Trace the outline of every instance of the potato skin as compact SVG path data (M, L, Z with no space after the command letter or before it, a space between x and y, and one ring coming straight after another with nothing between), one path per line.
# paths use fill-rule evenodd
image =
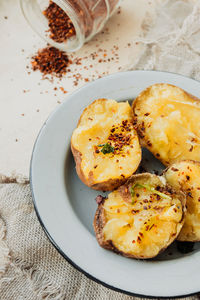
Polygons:
M200 126L200 120L198 116L200 113L200 99L188 93L180 88L170 84L158 83L146 88L135 100L132 105L134 116L134 124L139 136L141 145L149 150L158 159L166 166L168 166L174 162L187 159L198 160L200 149L200 144L195 140L200 138L199 132Z
M200 242L200 231L198 228L200 225L200 204L199 200L200 194L199 190L200 188L200 182L199 187L197 186L199 181L200 169L200 162L191 160L184 160L174 164L170 166L165 170L164 169L163 175L166 179L173 187L177 189L181 189L186 195L186 201L188 209L185 218L185 222L181 231L176 240L187 242Z
M96 238L100 246L105 249L110 250L116 253L129 258L140 258L121 251L116 248L113 243L112 240L107 240L107 241L104 239L103 230L104 227L106 222L105 217L103 205L103 203L102 203L100 204L99 204L95 214L93 225L96 236Z
M141 149L137 133L133 127L132 120L132 111L130 106L127 102L119 103L113 100L102 99L98 99L85 108L79 119L77 127L72 134L71 143L71 150L75 160L77 173L81 181L89 187L96 190L110 191L115 189L125 182L136 170L141 160ZM121 154L102 154L100 150L97 155L94 147L98 148L97 145L107 143L113 126L118 126L117 132L121 130L121 126L125 119L131 126L131 132L124 131L124 136L130 135L130 145L125 145Z
M100 246L105 249L108 250L115 252L117 254L121 255L125 257L137 259L150 259L156 257L154 256L146 258L142 256L132 255L128 253L121 251L115 247L115 246L112 241L113 240L105 240L103 234L103 230L105 222L104 210L102 204L100 204L97 209L96 211L93 225L96 236L96 238ZM158 254L158 255L164 251L169 246L165 246L167 247L162 248ZM171 244L173 241L170 243Z
M104 204L106 200L105 198L98 206L96 212L94 219L93 225L96 236L96 238L98 242L101 247L126 257L140 259L150 259L154 257L155 257L155 255L146 257L142 255L132 255L132 254L121 251L115 246L112 240L105 240L103 232L104 227L106 224L106 219L104 207ZM174 194L178 194L182 204L182 218L179 224L180 224L179 229L177 229L176 235L171 236L170 239L167 244L161 249L157 255L163 252L177 237L184 223L185 216L186 210L185 203L186 205L185 195L183 192L179 191L175 191L171 186L167 184L165 189L170 189ZM152 182L156 183L160 183L158 178L156 175L147 173L142 173L144 174L139 174L131 176L129 180L122 186L119 187L117 191L123 195L124 192L130 184L134 184L134 183L138 182L138 179L144 181L144 184L147 180L151 179Z

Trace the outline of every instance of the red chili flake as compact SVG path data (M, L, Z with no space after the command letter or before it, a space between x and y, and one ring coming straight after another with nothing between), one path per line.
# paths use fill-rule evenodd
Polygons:
M48 20L48 24L49 28L50 38L58 43L60 43L64 42L69 38L70 38L76 34L75 29L71 20L68 16L57 4L52 1L49 1L49 5L43 12L43 13L46 17Z
M200 202L200 196L198 199L198 202Z
M186 179L189 180L190 180L190 176L186 175Z
M132 240L132 243L135 243L135 240Z
M161 199L161 196L156 194L156 199L159 200Z
M95 153L99 153L100 152L97 146L94 146L94 149Z
M65 74L68 66L71 62L68 57L64 52L59 50L54 47L48 47L38 51L36 55L32 57L32 61L31 62L33 71L39 70L40 71L45 75L54 75L60 78Z
M196 138L192 138L191 141L193 142L197 142L197 139Z
M147 144L150 148L152 145L153 144L149 141L147 141Z
M192 152L194 147L192 146L194 145L192 145L189 150L189 152Z
M171 170L175 172L180 171L176 168L172 167Z
M75 64L77 65L81 65L82 63L81 64L82 58L76 58L74 61Z
M149 229L149 231L156 225L154 224L153 223Z
M60 87L60 89L64 94L68 92L62 87Z
M134 214L138 213L140 211L138 210L131 210L131 213Z

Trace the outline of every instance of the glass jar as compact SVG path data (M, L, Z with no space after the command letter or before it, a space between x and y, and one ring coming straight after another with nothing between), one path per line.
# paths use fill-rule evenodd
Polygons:
M49 0L20 0L22 10L25 17L28 22L35 31L47 42L51 45L57 48L68 52L72 52L77 50L81 48L85 42L89 41L90 39L102 29L106 22L113 13L119 4L120 0L53 0L53 2L61 8L67 15L70 18L75 30L75 34L61 43L54 40L50 38L49 31L49 26L47 17L44 14L45 9L47 8L50 2Z

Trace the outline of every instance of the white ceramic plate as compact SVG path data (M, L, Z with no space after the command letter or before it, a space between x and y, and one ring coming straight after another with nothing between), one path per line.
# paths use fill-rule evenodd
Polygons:
M143 89L152 84L161 82L174 84L184 89L195 96L200 96L200 83L194 80L176 74L150 71L132 71L108 76L88 84L71 95L50 116L42 128L37 139L33 152L30 171L31 185L35 208L40 221L45 231L53 244L66 259L92 279L116 290L129 294L158 297L170 297L181 296L199 292L200 288L199 280L200 260L200 252L196 243L193 253L185 255L178 253L173 246L156 259L147 261L137 260L122 257L99 247L95 237L92 225L96 207L95 198L99 193L88 188L81 182L76 174L74 162L70 149L70 141L71 135L84 108L94 100L98 98L111 98L119 101L134 99ZM147 170L162 170L162 165L155 160L148 152L144 151L144 155L149 159L145 161Z

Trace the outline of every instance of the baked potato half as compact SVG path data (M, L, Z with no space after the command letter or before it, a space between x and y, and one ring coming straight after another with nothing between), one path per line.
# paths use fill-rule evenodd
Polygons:
M178 87L168 84L154 84L142 92L133 103L134 119L134 123L137 129L142 145L152 152L154 156L158 158L163 164L167 166L175 162L186 159L199 160L200 156L200 100Z
M143 259L153 258L171 244L178 235L183 225L185 213L185 194L178 190L175 190L165 182L165 178L144 172L143 174L133 175L125 184L109 194L107 199L103 199L99 201L101 196L98 196L98 206L94 220L94 228L99 245L107 249L128 257Z
M77 127L72 134L71 143L71 148L76 164L76 170L79 177L85 184L93 189L107 191L113 190L122 184L136 171L141 159L141 149L137 133L133 127L132 118L132 112L131 107L128 102L119 102L112 100L102 99L98 99L88 106L83 112L81 116Z
M200 241L200 162L187 160L185 161L177 162L171 166L165 171L164 175L167 181L172 186L176 189L182 189L186 194L186 199L187 211L184 224L182 229L177 239L181 241L188 241L193 242Z

